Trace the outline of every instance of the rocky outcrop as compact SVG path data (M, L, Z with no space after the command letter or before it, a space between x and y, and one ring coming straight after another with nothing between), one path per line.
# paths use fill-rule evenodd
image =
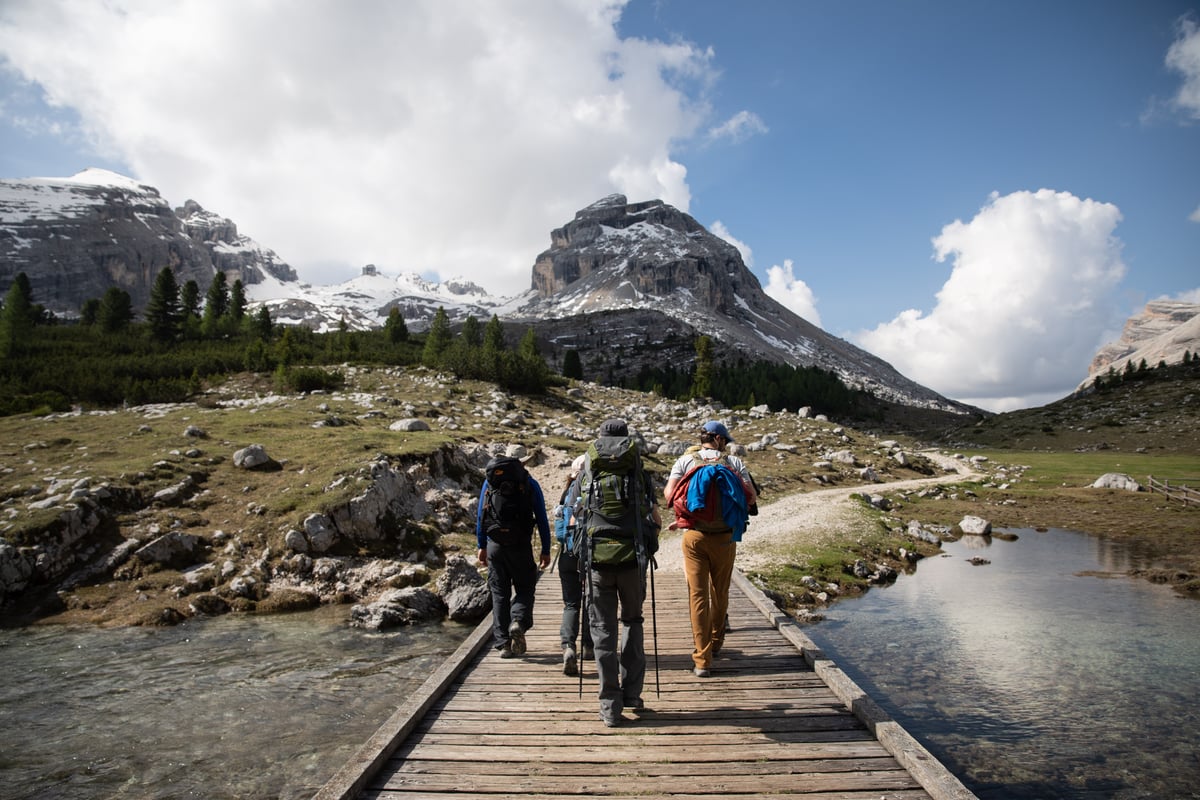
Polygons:
M1091 383L1095 377L1107 373L1110 368L1119 373L1131 362L1135 368L1144 360L1150 368L1163 361L1169 364L1180 363L1185 352L1200 353L1200 304L1163 300L1148 302L1143 311L1127 320L1120 338L1100 348L1089 367L1089 378L1081 384L1081 388Z
M295 272L272 252L239 234L232 222L208 213L191 201L175 212L155 189L109 171L90 169L69 178L0 179L0 290L6 290L17 274L24 272L30 281L34 301L60 316L75 317L86 300L102 297L113 286L129 293L135 312L145 308L156 277L163 268L172 268L179 286L192 279L205 291L217 269L227 270L228 282L255 283L268 273L282 280L295 279Z
M239 279L247 286L261 283L267 275L281 281L296 281L298 277L294 269L280 259L274 251L263 247L250 238L239 233L236 225L230 220L207 211L193 200L188 200L182 207L175 210L186 234L208 249L215 269L225 272L229 285Z

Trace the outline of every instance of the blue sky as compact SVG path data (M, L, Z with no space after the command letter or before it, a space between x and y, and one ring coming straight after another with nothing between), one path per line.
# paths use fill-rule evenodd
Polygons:
M738 245L768 292L821 327L885 358L908 376L948 396L997 411L1062 398L1086 377L1090 358L1147 300L1165 296L1200 302L1200 8L1172 0L984 3L950 0L726 3L697 0L590 2L583 0L430 0L245 4L232 0L115 0L109 3L8 0L0 8L0 177L68 176L88 166L105 167L155 185L174 206L190 198L229 218L315 283L339 283L372 262L387 274L414 271L436 278L469 277L499 295L524 291L536 256L575 211L612 192L672 203Z

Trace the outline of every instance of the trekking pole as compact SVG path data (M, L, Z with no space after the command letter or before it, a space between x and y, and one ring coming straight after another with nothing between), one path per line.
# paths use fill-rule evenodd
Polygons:
M657 635L655 590L654 573L656 565L656 560L651 555L649 561L650 582L652 613L652 635L654 647L655 677L655 684L656 698L660 697L659 672L659 655Z
M585 556L581 555L580 562L581 568L580 581L582 593L580 604L580 616L579 633L580 647L577 653L577 669L579 680L578 696L582 700L583 692L583 643L586 639L583 626L589 624L587 612L591 584L590 565ZM586 553L586 543L583 551Z

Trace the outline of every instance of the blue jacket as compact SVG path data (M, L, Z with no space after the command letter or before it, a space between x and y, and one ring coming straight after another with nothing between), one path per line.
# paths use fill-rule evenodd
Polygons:
M745 492L739 478L734 471L724 466L710 464L699 467L689 482L686 503L688 511L697 511L705 507L709 487L715 479L721 500L723 522L733 531L732 541L740 541L748 522L748 510Z
M532 500L536 523L541 545L541 555L549 556L551 545L550 525L546 512L544 497L541 487L533 477L529 476L528 481L532 491ZM485 549L487 545L487 538L483 523L486 493L489 487L488 481L484 480L477 503L476 532L477 544L479 549Z

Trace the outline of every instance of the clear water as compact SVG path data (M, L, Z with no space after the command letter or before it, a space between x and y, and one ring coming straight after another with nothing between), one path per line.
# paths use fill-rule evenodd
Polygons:
M986 800L1200 798L1200 603L1122 574L1141 561L1122 545L1067 531L1019 531L1018 542L967 540L946 545L947 556L928 559L894 585L836 605L808 634L978 795ZM431 626L374 634L346 627L346 607L275 617L228 616L173 628L0 630L0 798L90 800L101 798L309 798L470 632L463 625ZM974 567L966 559L977 556L992 563Z
M1126 569L1145 565L1125 546L1076 532L1020 530L1017 542L971 537L944 546L945 555L920 561L915 574L830 609L826 620L809 627L806 633L897 720L982 799L1056 800L1200 798L1200 602L1177 596L1167 588L1124 576ZM968 559L979 557L991 563L975 566Z
M384 633L369 633L346 626L347 606L268 618L229 616L168 628L93 629L52 627L0 631L0 798L54 798L58 800L109 798L238 798L309 798L465 638L471 629L458 625L415 627Z

